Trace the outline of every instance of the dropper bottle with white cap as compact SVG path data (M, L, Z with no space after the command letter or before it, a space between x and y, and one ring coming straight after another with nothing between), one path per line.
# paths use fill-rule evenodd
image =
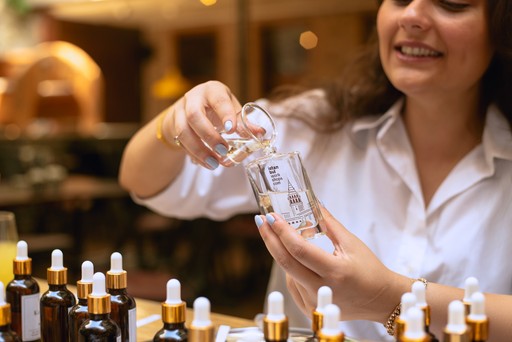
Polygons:
M77 293L78 303L69 311L69 341L72 342L79 341L79 331L80 327L89 317L87 299L88 295L92 290L93 283L94 267L91 261L84 261L81 266L81 279L77 283Z
M465 314L466 316L470 314L471 302L471 298L473 294L479 291L479 282L477 278L473 277L469 277L465 279L464 296L462 300L465 308Z
M284 297L280 292L276 291L270 293L267 299L267 303L268 311L263 320L263 326L264 338L266 342L271 342L287 341L289 334L289 326L288 319L284 312Z
M415 306L408 309L404 317L406 321L404 333L400 337L397 341L402 342L430 342L432 341L429 335L425 332L424 327L424 311L420 308Z
M332 298L333 294L331 288L327 286L323 286L318 289L317 294L317 305L312 315L312 325L313 337L317 336L318 333L322 327L324 318L324 310L327 305L332 304Z
M327 304L323 310L323 322L322 327L318 333L318 342L343 342L345 339L344 333L342 331L339 324L340 318L340 310L338 306L334 304Z
M115 252L111 254L111 268L106 274L106 281L107 291L111 296L112 307L111 318L117 323L121 330L121 340L124 342L137 342L136 327L136 303L134 297L128 294L127 289L127 272L123 268L122 254Z
M4 284L0 280L0 341L5 341L22 342L21 338L17 335L15 331L11 330L11 305L5 301L5 297Z
M212 342L215 340L214 333L214 326L210 318L210 301L205 297L197 297L193 304L193 319L189 328L188 333L188 342Z
M167 341L187 341L187 329L185 328L186 314L186 303L181 298L181 283L176 279L171 279L167 282L166 293L166 301L161 304L162 310L162 320L164 324L163 328L156 333L153 339L154 342Z
M407 292L402 295L401 300L401 311L400 315L396 318L395 323L395 337L398 341L400 337L404 333L405 329L406 322L405 315L408 310L416 305L416 296L411 292Z
M67 268L63 266L63 254L61 250L55 248L51 255L51 267L47 269L47 275L48 289L41 297L40 301L41 323L41 333L42 341L54 342L59 341L68 341L69 317L68 312L76 303L76 299L73 293L67 287Z
M487 341L489 333L489 321L485 311L485 298L482 292L475 292L471 298L471 305L470 314L466 318L466 322L470 328L472 342L483 342Z
M416 297L416 306L423 311L424 323L424 329L427 334L431 337L432 342L438 342L437 338L430 330L431 314L431 310L429 305L426 300L426 285L424 282L417 280L412 285L412 292Z
M40 314L39 305L40 289L38 283L32 276L32 259L28 257L28 246L25 241L21 240L17 242L17 253L13 263L13 270L14 278L6 287L6 300L11 306L11 327L23 341L39 341L41 336L40 329Z
M91 342L101 341L110 342L115 342L120 341L121 333L119 326L110 318L111 306L110 295L106 292L105 285L105 274L98 272L93 275L93 281L92 290L88 295L88 307L89 319L85 321L79 329L80 341Z
M464 304L459 300L455 300L449 303L448 310L448 321L444 329L444 337L443 342L470 342L470 332L468 327L465 321L465 311Z

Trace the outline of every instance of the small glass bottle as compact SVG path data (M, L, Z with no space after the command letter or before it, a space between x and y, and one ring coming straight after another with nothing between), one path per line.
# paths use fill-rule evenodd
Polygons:
M319 332L323 325L324 315L324 310L327 305L332 304L332 291L330 287L326 286L323 286L318 289L317 294L317 305L315 309L312 314L312 326L313 336L309 341L316 341L316 336L317 338Z
M263 322L263 328L264 338L266 342L287 342L289 335L289 325L287 316L284 313L284 299L282 293L275 291L270 293L267 299L268 312L265 316Z
M98 272L93 275L93 282L92 291L88 296L88 307L89 319L85 321L79 329L80 341L87 342L116 342L121 341L121 331L118 325L110 318L111 306L110 296L105 289L105 277L103 273Z
M40 292L38 283L32 276L32 259L28 257L28 246L25 241L21 240L17 244L17 253L13 263L13 269L14 279L6 286L6 297L7 301L11 306L11 327L23 341L40 341L41 336L40 325L40 311L39 304Z
M106 280L107 292L110 293L112 306L111 311L111 318L117 323L121 330L121 338L123 342L136 342L136 304L135 300L127 291L127 272L123 268L122 255L115 251L111 256L111 267L109 271L107 271Z
M156 333L153 339L154 342L173 341L187 341L187 329L185 328L186 314L186 303L181 300L181 283L176 279L172 279L167 282L166 295L167 293L166 301L161 304L162 310L162 320L164 324L163 328Z
M5 301L5 294L4 285L0 280L0 341L11 342L22 342L21 338L17 335L15 331L11 330L11 305Z
M188 332L188 342L212 342L215 340L214 333L214 326L210 318L210 301L205 297L199 297L194 301L193 306L193 319L190 325Z
M53 342L68 341L69 318L68 314L70 309L76 304L76 299L73 293L67 287L67 268L63 267L63 256L62 251L56 249L52 251L51 260L51 267L47 269L48 290L41 296L40 302L41 324L41 333L42 341L49 342Z
M79 330L81 325L89 318L87 298L92 289L93 281L94 267L91 261L84 261L81 266L81 280L77 281L77 293L78 303L69 311L69 341L74 342L79 341Z
M430 331L431 313L430 305L426 301L426 286L423 281L417 280L412 285L412 292L416 297L416 306L420 308L423 312L424 322L424 329L426 333L430 338L432 342L439 342L436 336Z

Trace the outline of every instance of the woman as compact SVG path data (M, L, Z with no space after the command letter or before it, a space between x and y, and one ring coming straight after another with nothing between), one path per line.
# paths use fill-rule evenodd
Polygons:
M305 324L314 304L318 287L327 284L333 288L335 302L340 306L346 335L382 341L387 335L383 326L405 291L410 291L411 279L425 278L429 281L427 299L432 307L432 328L438 337L445 322L448 301L462 298L461 287L468 276L478 277L482 291L512 295L512 269L499 266L511 259L512 185L512 100L512 39L509 28L512 23L512 3L507 0L385 0L380 5L377 21L378 41L334 87L307 91L276 101L261 101L277 121L280 140L276 144L278 151L300 150L317 196L330 211L324 210L329 234L336 248L334 255L329 255L300 239L277 214L266 218L257 216L256 221L267 248L287 274L289 291L304 314L301 318L293 308L286 308L294 326ZM228 131L232 127L240 104L225 86L217 82L208 82L194 88L159 117L141 129L128 145L121 166L120 181L144 204L163 214L186 218L202 216L223 220L237 213L257 211L257 207L242 167L217 167L227 147L210 122L220 121ZM491 321L491 339L502 341L512 339L512 329L499 322L502 315L498 305L488 305ZM284 274L275 268L269 289L284 291ZM164 139L171 145L174 136L180 147L169 148L154 136L160 122ZM489 303L494 304L494 296L489 295Z

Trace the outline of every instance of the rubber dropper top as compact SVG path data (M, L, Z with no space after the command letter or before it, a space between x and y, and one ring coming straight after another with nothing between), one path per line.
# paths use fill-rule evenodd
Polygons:
M15 258L13 261L13 271L14 275L30 275L32 272L32 265L31 258L28 257L28 246L26 241L20 240L17 244L17 253Z
M51 267L47 269L47 276L49 285L65 285L67 282L67 269L63 265L63 255L62 250L56 249L51 252Z
M425 285L423 282L419 281L415 281L412 285L412 293L415 295L416 299L416 305L423 307L427 306L426 297L426 290Z
M284 298L282 294L277 291L273 291L275 292L270 293L268 297L268 312L266 318L271 321L280 321L286 318L284 311Z
M327 304L324 309L324 317L323 326L321 330L321 338L324 337L338 337L343 335L339 325L340 315L340 310L338 306L334 304Z
M81 279L77 283L77 297L80 299L86 299L88 295L92 290L93 277L94 271L94 267L92 261L84 261L81 266Z
M193 302L194 314L192 324L195 327L208 327L212 325L212 321L210 319L210 302L207 298L203 297L199 297Z
M11 308L10 304L6 302L5 297L5 288L3 282L0 281L0 326L5 326L11 323Z
M445 330L446 333L457 334L461 334L467 332L467 326L465 320L465 313L464 304L459 300L455 300L449 303L448 310L448 321Z
M166 299L164 303L162 303L162 322L172 324L175 323L184 323L186 319L186 304L181 298L181 286L180 282L176 279L171 279L167 282L166 289Z
M332 298L333 294L331 288L327 286L323 286L318 289L317 296L317 305L316 310L320 312L324 309L327 305L332 304Z
M420 308L416 307L411 307L406 313L405 317L406 321L406 325L405 330L403 337L406 339L415 340L425 338L426 334L424 330L424 313Z
M105 314L111 312L111 306L110 295L106 291L105 280L105 276L102 272L97 272L93 274L92 290L88 297L88 312L91 314Z
M473 319L477 319L478 320L482 319L486 319L485 306L485 298L482 292L476 292L472 295L471 300L471 308L469 317Z
M479 291L479 282L477 278L473 277L468 277L465 281L465 289L464 296L463 300L466 302L471 302L471 298L474 293Z
M107 288L112 289L122 289L127 288L127 272L123 268L123 261L122 256L119 252L115 252L111 254L111 265L110 269L107 273L106 282L107 280Z
M410 308L415 306L417 302L416 296L411 292L405 292L401 297L401 313L400 317L403 317L408 310Z

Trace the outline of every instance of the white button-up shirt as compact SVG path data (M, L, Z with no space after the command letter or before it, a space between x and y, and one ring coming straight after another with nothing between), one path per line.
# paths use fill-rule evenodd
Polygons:
M385 115L359 119L329 136L317 132L299 120L280 118L279 114L288 111L287 107L262 102L275 117L278 129L277 152L300 151L316 195L338 220L369 246L388 268L413 278L423 277L430 281L454 286L463 287L465 279L471 275L479 279L481 291L512 294L512 268L508 265L512 257L512 135L507 121L497 108L492 106L488 109L482 142L459 162L437 190L429 205L425 207L412 149L400 113L403 101L399 101ZM207 217L217 220L224 220L235 214L257 212L258 207L242 165L209 171L188 161L180 175L171 186L153 198L137 201L164 215L185 219ZM381 323L354 321L341 323L346 335L354 338L380 341L389 339ZM309 326L309 317L303 317L287 294L283 273L274 267L268 290L278 290L285 294L285 309L292 326ZM297 100L297 105L313 112L325 103L321 91L313 91L307 99Z

